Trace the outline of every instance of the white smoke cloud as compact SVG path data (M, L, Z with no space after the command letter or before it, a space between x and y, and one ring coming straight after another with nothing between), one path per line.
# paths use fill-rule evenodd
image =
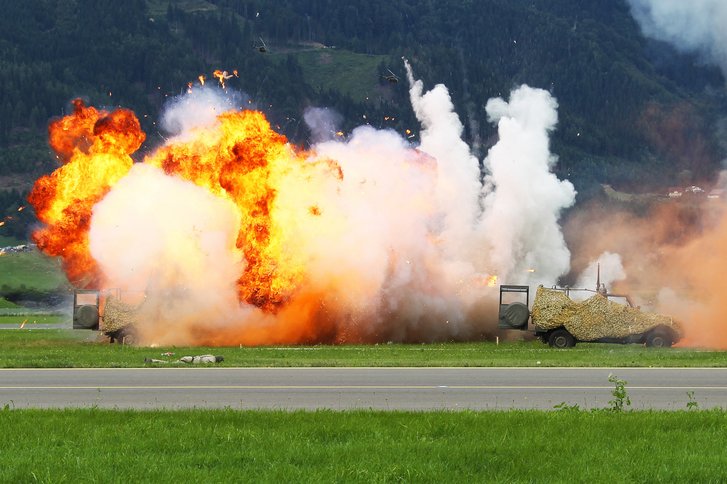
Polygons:
M596 286L600 269L600 281L609 291L614 282L625 280L627 276L620 254L605 251L595 260L591 261L587 267L582 272L578 278L575 287L596 290Z
M236 207L230 201L214 196L206 190L189 182L166 175L160 170L149 165L135 164L130 171L103 200L94 206L89 236L91 253L102 269L106 287L134 294L145 293L149 301L145 311L152 316L149 322L158 325L176 325L183 319L204 316L212 323L226 321L230 316L229 309L237 306L235 283L244 264L235 244L240 217Z
M488 258L501 280L510 283L535 283L554 284L557 278L569 270L570 264L570 253L565 243L558 220L561 211L575 202L575 191L571 182L559 180L550 170L557 159L549 151L549 135L557 123L557 102L547 91L531 88L525 85L511 92L509 103L500 98L488 100L486 108L490 121L498 124L499 142L490 149L485 162L487 173L484 190L484 211L481 228L488 243Z
M436 223L440 232L445 257L465 261L473 258L472 236L481 210L479 203L481 188L479 162L471 153L470 148L461 137L464 127L455 111L447 88L440 84L424 94L422 81L414 79L411 67L405 60L407 75L410 85L410 97L413 109L422 126L420 150L432 156L435 160L437 182L435 195L437 205L440 209Z
M275 200L270 209L270 221L283 229L276 242L287 266L304 268L304 286L289 297L291 308L313 295L335 324L337 339L419 341L472 337L488 329L496 319L496 289L483 285L486 276L497 275L502 283L552 283L569 268L569 254L557 223L561 210L573 203L575 193L570 182L560 182L550 171L555 160L549 150L548 136L557 122L556 101L545 91L524 86L512 92L509 102L496 98L487 105L490 121L498 123L500 139L485 159L487 178L483 185L478 161L462 138L463 127L445 86L439 84L427 92L406 64L412 105L422 125L420 146L415 147L394 131L364 126L355 129L346 140L332 139L314 144L305 162L296 161L275 172ZM166 293L183 293L172 314L176 324L203 316L205 327L237 325L241 328L265 332L303 317L298 313L266 314L238 303L235 283L245 262L234 245L241 216L232 202L148 166L138 165L95 207L91 227L91 251L107 277L107 286L159 293L159 305L170 306ZM215 126L215 117L230 102L221 90L197 90L175 101L164 113L165 126L178 136L171 143L190 136L201 126ZM329 110L308 110L306 119L319 136L335 128ZM164 342L188 342L170 329ZM156 324L175 324L165 315ZM290 340L307 337L306 329Z
M230 89L224 90L214 86L196 86L185 93L172 99L165 104L160 120L162 128L172 136L178 136L190 132L195 128L213 126L217 121L217 116L227 111L239 109L243 105L246 96L239 92Z
M634 17L641 27L645 35L653 38L671 43L684 52L693 52L701 54L706 61L717 64L727 76L727 2L720 0L628 0Z

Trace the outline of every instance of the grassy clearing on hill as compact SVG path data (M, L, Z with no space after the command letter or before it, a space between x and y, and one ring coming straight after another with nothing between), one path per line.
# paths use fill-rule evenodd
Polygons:
M508 367L548 367L571 366L604 367L727 367L725 352L687 349L656 349L633 345L581 344L571 349L555 350L537 341L503 343L498 345L493 342L418 344L284 346L248 347L141 347L95 342L97 334L91 331L51 330L36 329L26 326L25 330L0 330L0 345L2 352L0 367L145 367L144 358L166 359L160 355L168 351L176 354L168 360L175 360L184 355L216 354L224 357L223 366L266 367L403 366Z
M15 304L1 297L0 298L0 309L9 309L18 308L18 305ZM0 318L0 323L2 323L2 318Z
M302 67L304 76L308 84L317 89L324 90L334 90L345 94L357 101L363 101L366 97L377 98L376 90L379 85L379 77L377 71L377 67L387 56L361 54L340 49L324 48L313 49L291 52ZM271 58L284 62L286 54L272 54Z
M3 437L0 441L0 481L7 482L110 482L239 482L391 482L395 481L470 482L723 482L727 477L727 430L724 411L639 412L579 411L437 412L408 412L326 411L306 412L203 410L167 411L49 410L13 410L11 404L0 415Z
M23 286L28 289L35 289L41 291L54 290L69 283L61 269L59 259L47 257L35 250L30 252L11 253L0 256L0 287L19 288Z

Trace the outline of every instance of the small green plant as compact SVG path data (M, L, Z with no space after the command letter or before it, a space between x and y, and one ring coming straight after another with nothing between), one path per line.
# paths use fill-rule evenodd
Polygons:
M628 382L612 374L609 374L608 381L614 384L615 388L612 392L613 399L609 401L610 406L609 410L616 412L620 412L624 410L624 408L631 405L631 401L626 388Z
M698 409L699 403L695 400L694 395L694 391L687 391L688 401L686 405L687 409L690 410L694 409Z
M564 411L571 411L576 412L580 411L580 408L578 404L576 404L568 405L565 401L553 406L554 409Z

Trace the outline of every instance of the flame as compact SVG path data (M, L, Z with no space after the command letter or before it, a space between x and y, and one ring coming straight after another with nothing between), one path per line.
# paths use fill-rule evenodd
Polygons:
M213 72L213 76L218 79L218 81L223 89L225 86L225 78L223 72L220 70L216 70Z
M131 167L133 163L130 155L140 147L145 138L137 118L130 110L118 109L110 113L86 106L79 98L72 102L75 110L72 114L52 122L49 127L50 143L63 165L54 172L37 180L27 200L35 207L37 217L47 226L33 233L33 239L41 250L52 256L63 256L65 270L70 280L82 285L99 282L100 273L89 252L88 233L92 208Z
M190 181L216 196L233 202L239 213L240 228L236 238L236 247L243 255L246 263L237 282L238 300L274 314L300 290L305 274L304 265L283 249L286 245L283 223L296 216L276 213L275 204L281 180L292 172L300 172L303 178L312 170L336 182L344 178L340 166L333 160L308 161L309 154L290 145L285 137L273 131L262 113L254 111L230 111L217 116L218 124L208 128L199 128L183 140L171 141L144 159L144 163L161 169L164 173ZM104 287L103 276L90 253L89 242L90 222L93 208L132 167L133 161L130 155L139 148L145 137L137 119L131 111L119 109L109 113L85 106L81 100L75 100L73 113L52 123L49 129L51 144L63 165L50 175L38 179L28 199L45 226L32 235L41 250L50 255L62 257L64 267L71 281L78 286ZM321 210L316 204L303 209L308 216L321 216ZM290 342L304 338L315 341L315 336L290 336ZM269 341L271 328L259 330ZM298 324L300 331L315 332L303 324ZM243 340L247 343L255 342L250 332ZM299 301L320 298L299 295ZM304 306L309 308L318 307L311 301Z
M205 84L205 79L206 79L204 75L199 75L198 78L199 81L202 86L206 85Z
M499 278L495 275L490 275L492 276L487 277L486 282L486 286L489 287L496 287L498 279Z
M303 267L283 252L283 228L271 217L276 195L276 189L283 174L302 164L305 154L296 152L287 142L285 137L273 131L262 113L253 111L224 112L218 118L220 125L214 128L198 130L192 139L167 145L146 159L146 163L162 168L165 173L179 176L207 189L214 194L233 201L239 210L241 225L237 239L237 247L243 252L247 265L238 282L239 299L268 311L274 311L292 295L302 280Z

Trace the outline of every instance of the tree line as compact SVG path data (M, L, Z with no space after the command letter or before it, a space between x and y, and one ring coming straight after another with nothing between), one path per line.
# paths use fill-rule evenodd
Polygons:
M548 90L558 99L560 122L552 143L560 158L558 173L571 179L583 194L598 182L625 185L643 183L645 173L656 183L669 183L670 174L689 169L697 178L707 176L724 156L708 127L724 108L724 100L713 97L725 83L719 71L659 43L643 38L624 0L583 2L576 0L315 0L213 0L194 2L154 0L36 0L25 2L0 0L0 131L0 176L21 176L30 180L53 169L57 163L46 145L47 120L65 113L72 98L81 95L97 106L126 106L136 111L149 138L145 150L159 142L157 116L165 100L182 92L197 75L219 68L237 68L240 78L237 82L294 142L305 143L308 132L285 119L299 118L305 106L330 106L343 114L347 130L362 121L353 114L367 111L377 118L393 114L396 129L415 125L400 57L407 57L428 88L439 82L447 85L465 126L468 140L481 140L480 158L495 140L496 132L486 121L485 102L493 96L505 96L521 82ZM355 53L384 56L376 71L383 86L388 82L380 76L391 70L402 80L387 99L360 101L335 88L317 89L307 80L298 52L312 43ZM10 201L0 197L0 216L22 201L22 190ZM675 133L685 141L674 144ZM260 53L261 42L270 52Z

